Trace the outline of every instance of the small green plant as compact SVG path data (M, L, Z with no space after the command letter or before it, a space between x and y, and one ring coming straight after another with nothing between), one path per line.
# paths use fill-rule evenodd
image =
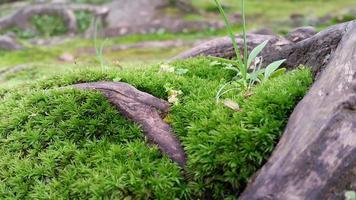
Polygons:
M28 39L33 38L37 35L36 34L35 30L29 29L23 29L16 27L11 27L6 29L5 29L1 31L0 30L0 34L4 34L11 33L15 34L16 36L17 37L21 39Z
M261 82L266 80L270 78L284 73L285 69L278 70L279 66L286 60L279 60L269 64L266 68L262 69L262 64L263 58L258 56L268 43L268 39L253 49L248 56L248 48L247 43L245 5L245 1L241 0L242 21L243 21L242 27L243 33L243 57L241 57L240 51L233 31L230 23L219 0L214 0L224 21L228 34L232 42L236 57L236 60L230 60L222 58L211 57L214 61L210 64L215 65L221 65L225 67L225 69L232 70L236 72L235 77L229 82L220 87L216 95L217 101L223 95L233 90L248 90L257 82ZM226 89L225 88L230 85L234 85L233 87ZM252 72L248 71L252 68Z
M86 31L89 27L91 23L93 16L90 12L86 11L79 11L75 12L76 17L78 25L77 24L79 32L82 33Z
M41 35L45 37L49 37L58 35L65 34L68 30L63 19L59 16L55 15L36 15L31 18L31 22L38 32Z
M105 39L99 46L98 44L97 37L99 26L99 24L97 20L95 20L93 21L94 25L94 45L96 53L96 55L97 59L100 64L100 66L103 73L108 67L108 63L105 59L103 55L104 48L107 41L107 39Z

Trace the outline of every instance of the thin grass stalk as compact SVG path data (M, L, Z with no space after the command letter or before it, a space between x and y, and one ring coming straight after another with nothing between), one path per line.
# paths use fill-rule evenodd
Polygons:
M220 97L226 94L231 91L236 90L238 90L239 92L240 88L236 87L229 89L223 92L222 91L218 98L219 100L220 98Z
M243 71L243 63L240 52L238 45L236 41L235 36L233 32L230 24L219 0L214 0L218 8L220 13L222 16L227 30L230 38L232 42L234 48L238 63L239 63L239 70L242 71Z
M244 50L244 54L243 58L244 62L244 68L242 72L241 73L245 82L247 82L247 75L248 65L247 67L248 57L247 37L246 30L246 24L245 7L245 1L243 0L241 0L242 17L243 21L243 36Z
M225 83L224 85L220 87L215 97L217 103L218 101L219 103L219 99L221 96L221 94L226 86L232 83L230 82L232 81Z
M98 41L97 41L99 25L97 19L98 18L94 18L94 45L96 53L97 60L100 62L100 66L103 73L105 71L107 67L105 59L103 55L103 53L106 41L108 40L106 38L98 47Z

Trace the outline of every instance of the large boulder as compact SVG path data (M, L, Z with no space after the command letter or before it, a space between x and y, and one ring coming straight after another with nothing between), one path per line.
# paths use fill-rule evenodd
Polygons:
M112 28L130 26L139 26L149 24L151 20L153 20L156 14L158 9L166 4L166 0L149 0L151 1L143 0L128 1L126 0L115 0L108 4L110 11L106 19L107 28Z

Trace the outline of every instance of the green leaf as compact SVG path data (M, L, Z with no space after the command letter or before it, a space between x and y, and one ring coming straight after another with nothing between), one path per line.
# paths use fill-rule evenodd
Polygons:
M270 79L269 78L272 74L273 73L280 67L282 63L286 61L286 59L284 59L282 60L276 61L270 64L266 67L264 75L266 76L264 76L264 80Z
M263 80L264 76L263 74L259 74L258 78L260 79L258 80Z
M235 67L229 66L225 67L224 69L229 70L236 71L234 72L239 72L239 69Z
M259 70L253 71L253 72L248 74L248 79L252 80L253 81L257 81L258 78L259 80L259 75L264 73L264 69Z
M248 58L247 65L247 67L249 67L253 61L260 53L265 47L267 45L268 41L269 40L267 40L263 42L254 48L251 52Z
M260 83L261 81L262 79L263 81L263 74L265 70L266 69L258 69L260 70L255 70L252 72L248 74L249 86L250 87L256 83L256 82Z
M210 65L211 66L218 66L222 64L218 61L215 60L211 62Z
M116 77L112 80L115 82L119 82L123 79L120 77Z
M286 72L286 68L281 68L277 70L271 74L270 78L274 78L282 75Z

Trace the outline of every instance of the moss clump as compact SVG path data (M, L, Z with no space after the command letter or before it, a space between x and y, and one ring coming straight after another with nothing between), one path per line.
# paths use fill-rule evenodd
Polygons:
M38 33L42 36L48 37L65 34L68 30L66 25L64 21L60 16L54 15L35 15L30 20L33 25L36 29Z
M27 39L34 38L36 35L35 31L30 29L24 29L26 30L16 27L11 27L0 31L1 34L11 33L15 34L18 38L23 39Z
M90 12L86 11L76 11L75 13L78 25L77 24L79 32L82 33L86 31L89 27L93 18L93 16Z
M214 96L218 87L233 75L215 66L209 66L210 61L204 58L199 58L170 64L175 68L188 69L187 73L162 72L159 66L142 69L103 72L87 71L67 74L40 81L17 90L1 91L0 100L0 192L0 198L10 197L20 199L43 199L63 197L64 199L97 198L168 199L191 199L212 197L218 199L235 196L242 190L248 179L267 159L275 145L295 104L302 98L312 81L309 70L303 69L295 71L269 81L254 88L252 96L246 99L242 94L229 94L227 97L239 103L243 111L237 112L215 103ZM188 156L188 165L184 176L180 168L166 157L161 155L157 149L146 144L144 137L138 126L121 117L101 94L91 91L80 91L63 87L75 83L97 81L99 80L120 80L131 84L142 90L161 98L167 99L167 89L181 90L183 94L178 104L173 106L168 119L184 146Z

